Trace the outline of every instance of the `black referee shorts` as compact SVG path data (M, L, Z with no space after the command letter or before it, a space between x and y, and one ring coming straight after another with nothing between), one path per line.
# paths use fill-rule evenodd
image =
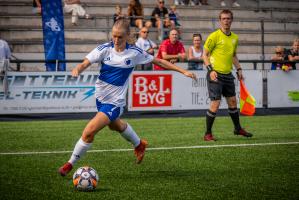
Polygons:
M210 77L210 73L208 71L207 76L207 85L208 89L209 97L211 100L211 101L216 100L221 100L221 96L223 95L225 97L231 97L236 96L235 87L235 82L234 84L235 77L231 74L233 73L226 74L222 74L217 72L217 81L212 81Z

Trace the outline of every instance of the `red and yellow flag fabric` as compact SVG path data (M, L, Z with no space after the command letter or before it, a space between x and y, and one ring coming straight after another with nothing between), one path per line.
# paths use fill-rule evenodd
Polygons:
M254 98L249 92L245 86L245 85L243 81L244 80L240 80L240 113L244 115L248 115L250 116L254 115L255 111L255 108L256 102Z

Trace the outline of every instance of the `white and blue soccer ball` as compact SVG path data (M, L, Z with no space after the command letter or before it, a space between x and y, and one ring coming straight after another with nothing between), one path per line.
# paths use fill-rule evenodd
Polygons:
M90 191L94 190L97 186L99 181L99 177L95 169L91 168L92 167L84 166L86 167L81 167L76 170L73 176L73 182L75 189L82 191Z

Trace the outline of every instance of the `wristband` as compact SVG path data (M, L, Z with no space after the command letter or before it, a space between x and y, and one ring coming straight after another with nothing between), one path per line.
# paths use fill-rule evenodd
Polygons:
M237 72L241 70L242 70L242 68L238 68L237 71Z
M208 71L209 72L213 71L213 69L211 65L208 65L206 66Z

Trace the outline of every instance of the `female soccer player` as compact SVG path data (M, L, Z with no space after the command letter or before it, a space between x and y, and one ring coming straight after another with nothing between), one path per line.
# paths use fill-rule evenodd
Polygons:
M167 69L177 71L191 78L196 78L196 75L167 61L156 58L137 47L129 45L127 42L130 38L130 32L129 23L123 19L120 20L116 21L112 29L112 41L99 46L88 54L81 64L78 64L72 71L72 76L76 77L87 68L87 67L96 62L101 63L101 68L99 77L95 85L96 90L95 94L96 100L96 104L98 111L94 118L90 120L83 131L82 136L76 144L69 161L59 168L59 172L63 177L72 170L73 166L84 153L90 148L96 133L108 125L111 130L118 131L122 137L131 143L135 148L136 164L141 163L144 156L145 150L148 143L147 141L140 138L129 124L120 118L123 112L123 109L126 103L125 98L128 86L128 79L135 66L139 64L145 64L151 62Z

